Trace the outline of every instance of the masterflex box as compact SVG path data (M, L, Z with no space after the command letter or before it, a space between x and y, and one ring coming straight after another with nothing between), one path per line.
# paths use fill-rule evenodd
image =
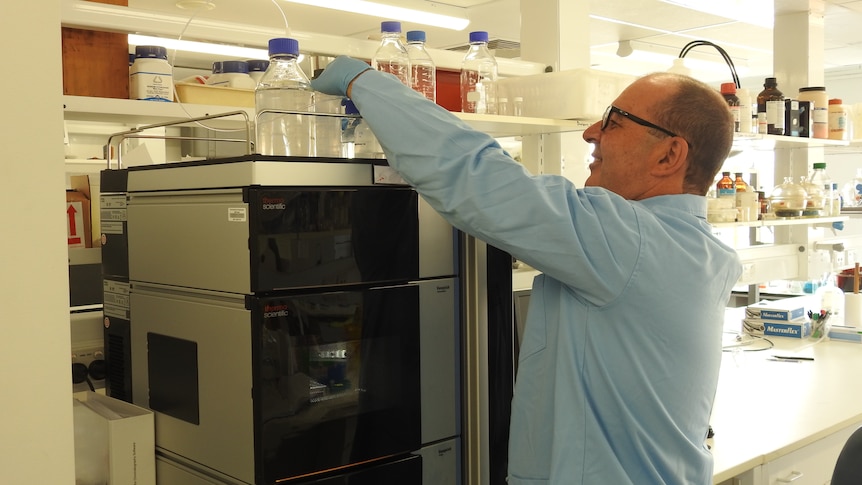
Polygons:
M799 339L808 337L811 333L811 328L810 321L806 318L793 321L778 321L755 319L747 318L743 320L743 332L750 335L771 336L786 337Z
M806 317L807 311L811 305L811 297L807 296L802 296L770 301L761 301L747 306L745 318L750 319L759 319L780 322L792 321L802 319Z

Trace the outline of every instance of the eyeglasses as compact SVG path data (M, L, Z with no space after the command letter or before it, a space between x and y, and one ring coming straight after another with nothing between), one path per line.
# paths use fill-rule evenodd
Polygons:
M634 122L643 126L655 129L669 136L674 137L680 136L675 133L627 112L613 105L609 105L606 110L602 118L601 131L604 131L609 123L611 113L616 113Z

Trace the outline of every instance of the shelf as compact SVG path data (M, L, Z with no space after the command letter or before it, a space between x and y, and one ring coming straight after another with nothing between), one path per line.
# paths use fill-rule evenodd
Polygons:
M69 120L92 122L106 122L127 125L142 125L181 121L186 119L237 111L244 111L252 121L254 117L254 110L250 108L243 108L182 103L172 103L134 100L110 98L105 98L65 95L63 99L64 107L64 119ZM219 122L236 128L244 125L244 118L238 114L229 121L223 120ZM215 126L211 120L206 124Z
M475 129L496 137L544 134L583 131L590 126L592 122L576 120L565 120L497 115L489 115L453 112L454 115Z
M752 227L791 226L789 225L830 225L834 222L841 222L849 220L849 216L836 216L832 217L787 218L773 219L768 219L746 222L720 222L710 223L713 227L718 229L729 228Z
M186 119L236 111L243 111L248 114L250 120L254 120L254 108L248 108L180 103L172 103L76 96L63 96L64 104L64 115L67 120L94 122L111 122L126 125L140 125L182 121ZM579 131L585 130L591 123L584 121L489 115L455 112L455 116L464 121L473 128L496 137L530 135ZM223 119L217 122L210 120L205 123L209 126L240 128L243 124L245 119L238 115L228 119Z
M819 148L846 147L852 144L848 141L801 137L797 137L777 135L749 134L743 134L735 133L733 145L736 149L771 150L785 148ZM862 146L862 140L858 143Z

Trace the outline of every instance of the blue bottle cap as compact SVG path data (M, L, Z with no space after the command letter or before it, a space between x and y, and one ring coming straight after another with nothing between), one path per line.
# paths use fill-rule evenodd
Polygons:
M214 61L212 65L212 74L220 74L224 72L223 66L223 62L221 61Z
M248 65L249 72L265 72L269 65L269 60L252 59L246 61Z
M406 35L407 42L414 41L426 42L426 32L417 30L415 31L407 31Z
M488 36L488 32L484 31L476 31L469 34L469 43L478 42L488 42L489 37Z
M136 46L135 51L135 58L154 58L167 59L167 49L162 46Z
M223 61L223 73L249 73L249 68L247 62L234 60L227 61Z
M381 32L400 33L401 31L401 23L397 21L382 21L381 24Z
M285 38L274 38L269 40L268 47L268 52L270 56L281 54L287 54L297 56L299 53L299 45L297 39Z
M346 98L344 98L342 102L345 108L345 114L359 114L359 112L354 103L350 99Z

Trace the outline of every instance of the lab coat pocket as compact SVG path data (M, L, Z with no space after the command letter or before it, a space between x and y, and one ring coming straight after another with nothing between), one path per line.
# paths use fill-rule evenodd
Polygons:
M533 295L529 304L526 321L522 339L520 343L519 358L519 362L524 360L540 352L546 348L547 342L547 326L545 316L544 302L538 297L541 293L537 294L534 287Z

